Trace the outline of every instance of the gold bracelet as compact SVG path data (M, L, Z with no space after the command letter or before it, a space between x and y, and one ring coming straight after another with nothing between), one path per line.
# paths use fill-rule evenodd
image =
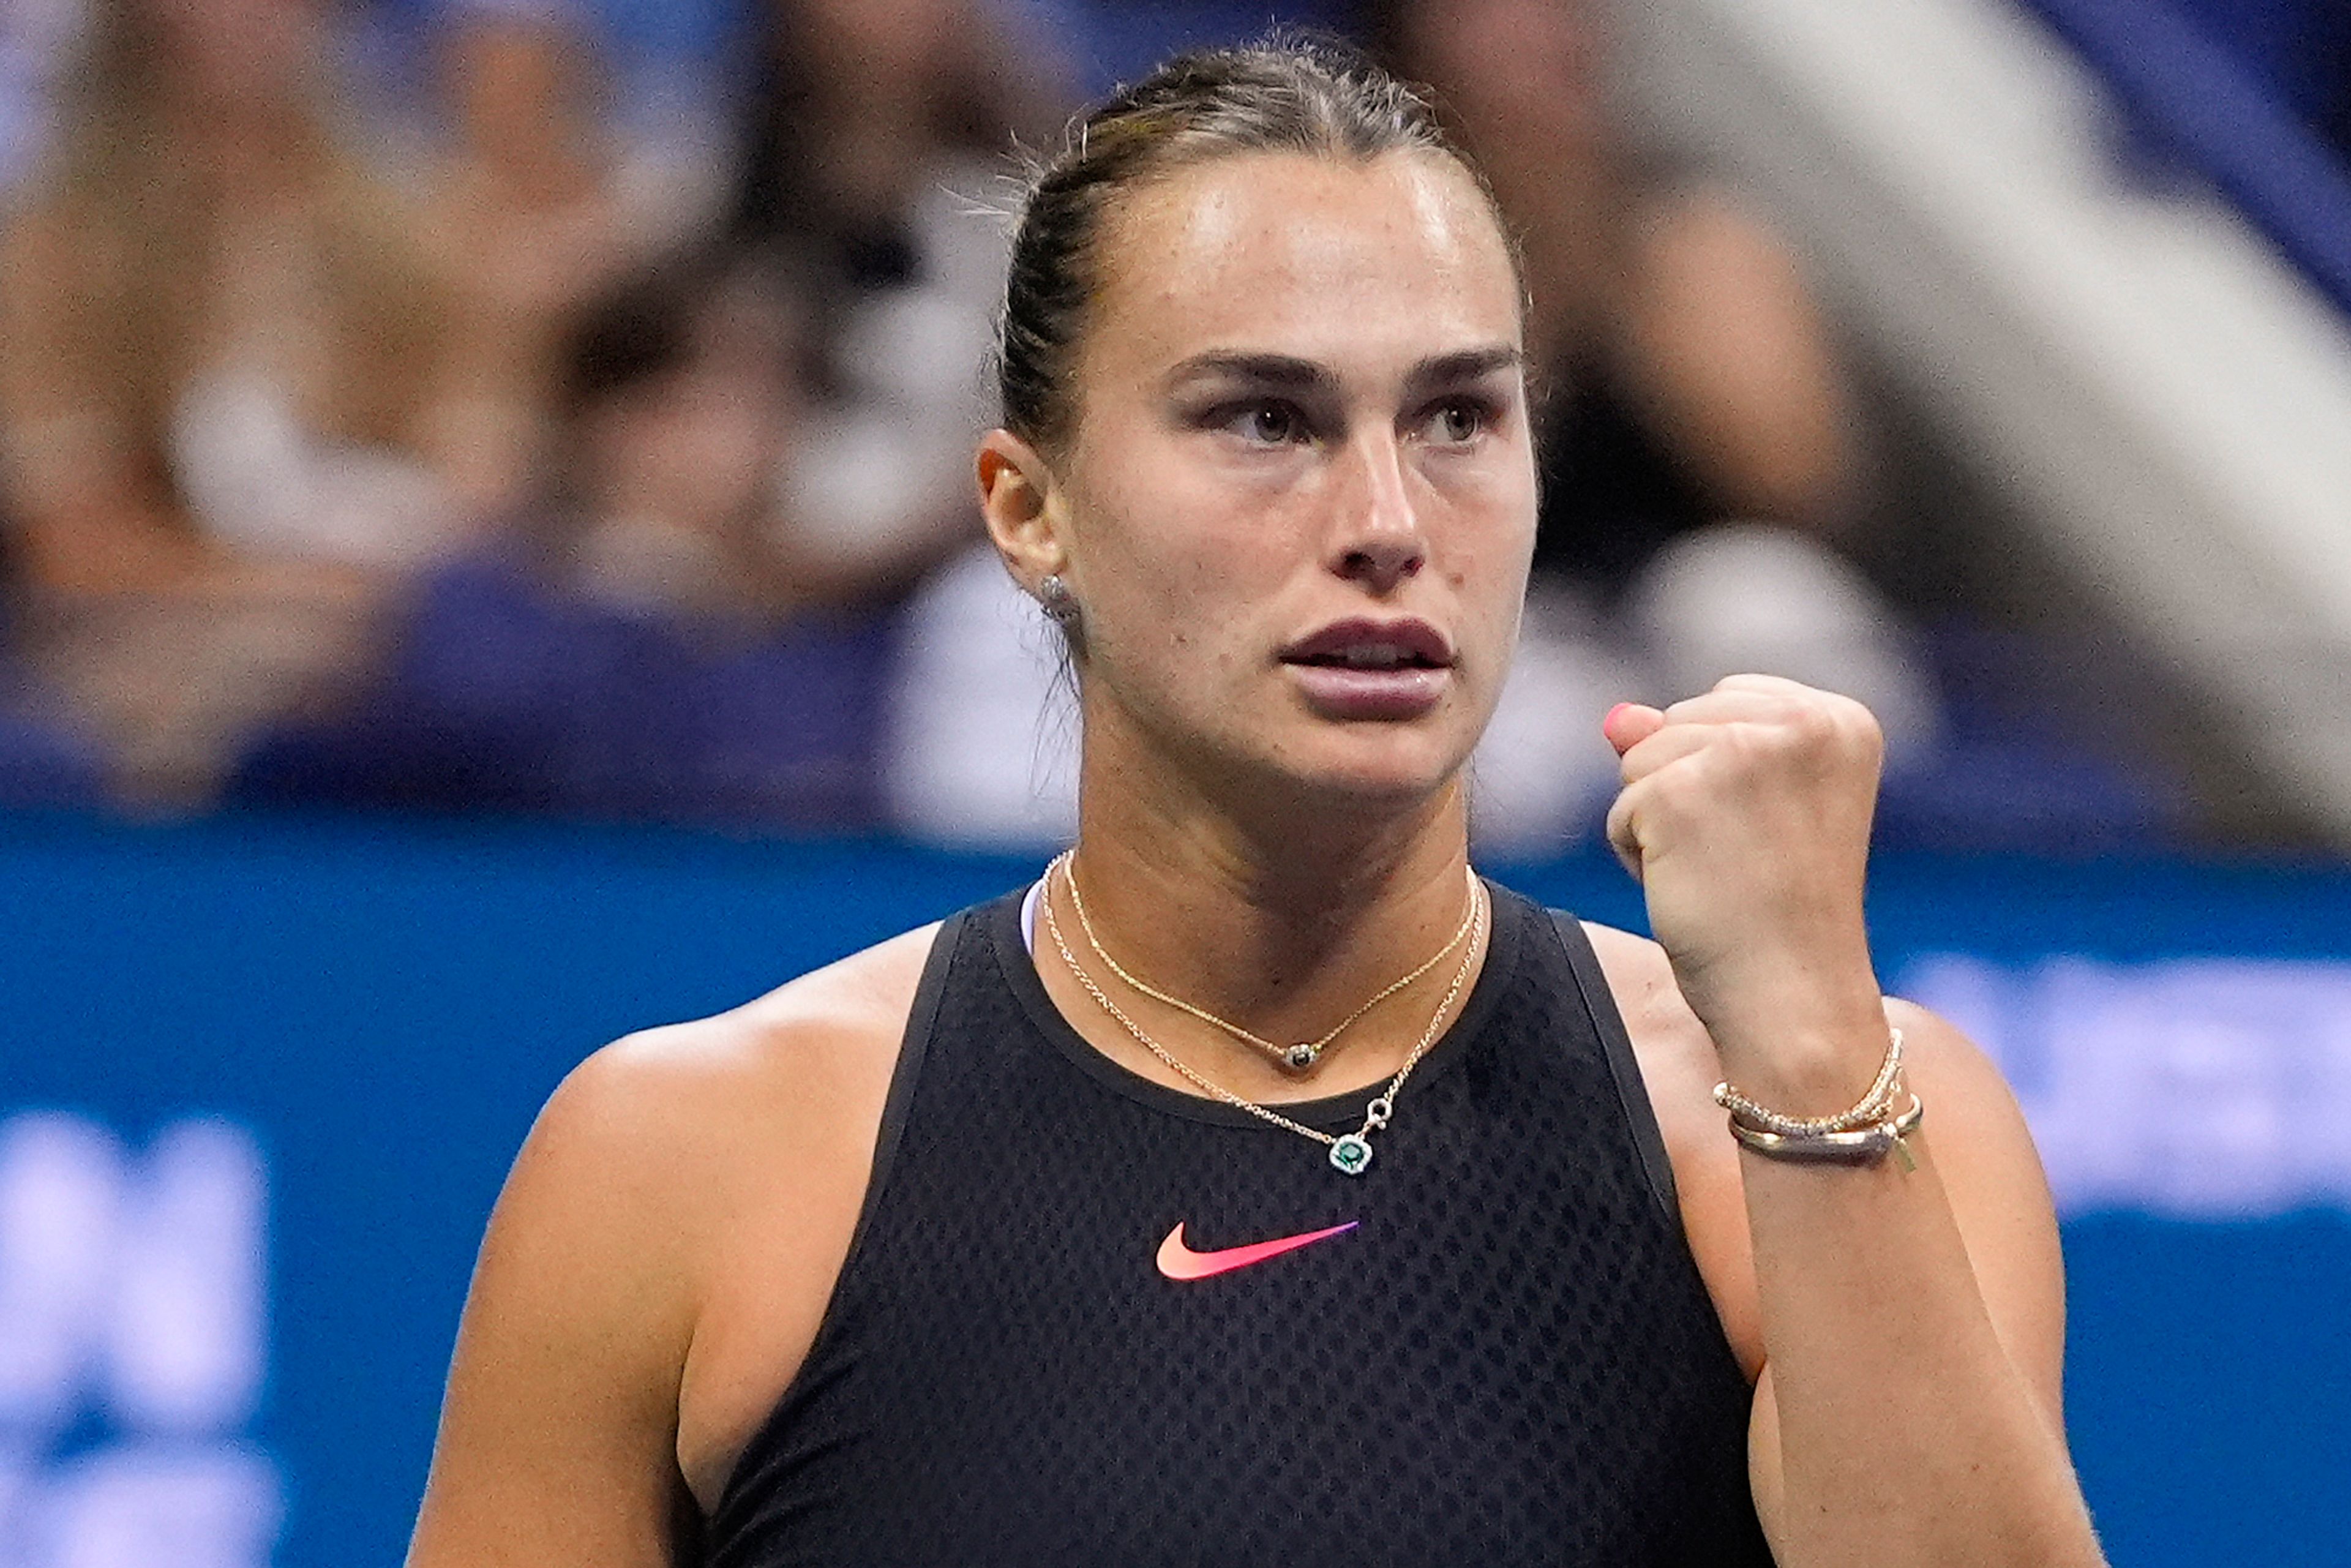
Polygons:
M1749 1127L1734 1116L1729 1123L1730 1133L1744 1146L1768 1157L1796 1162L1876 1164L1893 1153L1907 1172L1916 1170L1916 1161L1905 1141L1923 1122L1923 1102L1913 1092L1908 1107L1897 1116L1864 1128L1803 1134L1787 1134Z
M1886 1122L1902 1092L1903 1034L1899 1028L1889 1028L1889 1047L1876 1079L1859 1102L1844 1113L1823 1117L1792 1117L1768 1109L1724 1082L1714 1086L1713 1097L1733 1118L1752 1130L1796 1138L1858 1130Z

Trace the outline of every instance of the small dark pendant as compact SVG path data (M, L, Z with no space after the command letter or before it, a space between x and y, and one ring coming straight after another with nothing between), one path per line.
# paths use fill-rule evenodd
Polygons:
M1283 1052L1281 1060L1286 1067L1292 1071L1301 1071L1314 1065L1319 1058L1321 1048L1311 1043L1301 1043L1290 1046Z
M1350 1134L1337 1137L1329 1150L1330 1163L1342 1173L1352 1176L1360 1176L1367 1167L1373 1158L1373 1149L1367 1139L1358 1134Z

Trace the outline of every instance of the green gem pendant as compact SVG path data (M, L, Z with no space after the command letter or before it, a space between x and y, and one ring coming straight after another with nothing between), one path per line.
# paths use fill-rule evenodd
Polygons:
M1350 1134L1337 1137L1329 1150L1330 1163L1342 1173L1353 1176L1361 1175L1372 1161L1373 1150L1368 1141L1359 1134Z

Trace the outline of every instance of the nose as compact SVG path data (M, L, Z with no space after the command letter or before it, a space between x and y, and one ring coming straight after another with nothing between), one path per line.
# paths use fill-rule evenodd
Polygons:
M1421 570L1427 559L1427 544L1420 510L1414 498L1401 445L1392 432L1378 429L1361 435L1346 448L1332 544L1331 567L1341 577L1358 581L1382 595Z

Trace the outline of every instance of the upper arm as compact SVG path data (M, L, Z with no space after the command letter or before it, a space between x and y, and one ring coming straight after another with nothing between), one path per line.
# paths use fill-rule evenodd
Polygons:
M693 1212L666 1123L677 1113L670 1089L628 1041L584 1063L550 1098L517 1159L488 1226L461 1325L428 1487L409 1559L413 1568L545 1568L583 1563L642 1568L670 1563L684 1490L674 1455L678 1378L694 1326Z
M551 1097L521 1151L491 1218L461 1324L433 1467L409 1561L412 1568L644 1568L695 1560L701 1514L690 1479L714 1502L735 1454L788 1384L814 1333L851 1237L912 995L938 929L932 925L852 956L728 1015L629 1038L590 1057Z

